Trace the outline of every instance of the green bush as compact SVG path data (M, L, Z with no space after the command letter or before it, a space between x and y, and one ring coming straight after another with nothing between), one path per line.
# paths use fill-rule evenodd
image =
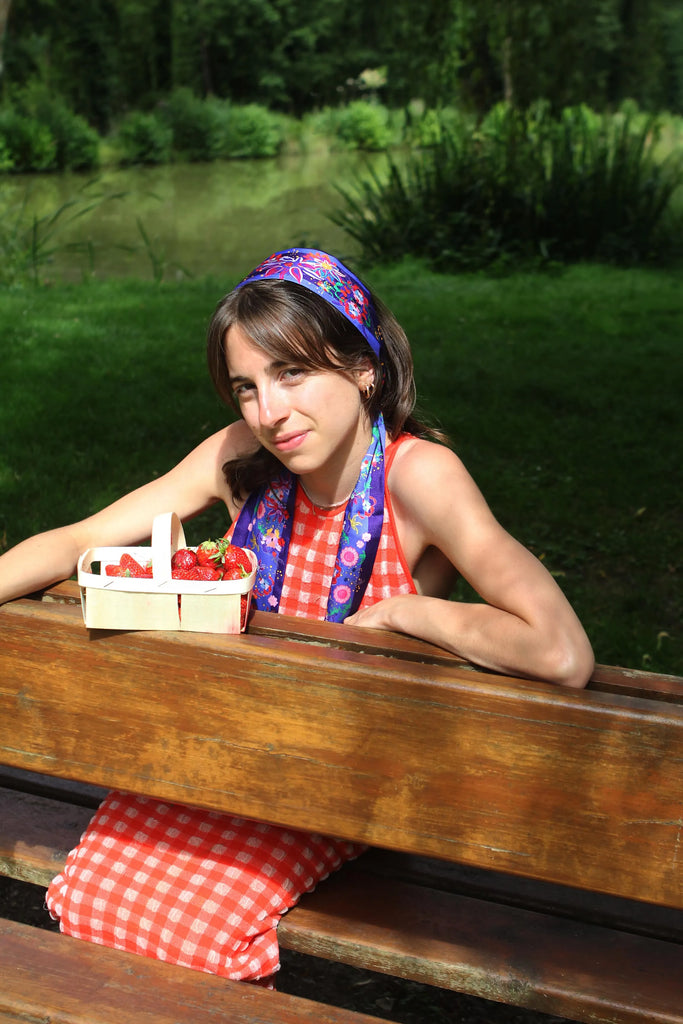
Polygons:
M32 118L48 128L56 144L54 167L60 170L91 170L99 166L99 136L83 117L73 112L64 99L54 93L42 82L34 81L19 93L16 100L17 109L24 115Z
M116 135L116 140L119 150L121 163L125 165L151 165L167 163L171 158L173 135L172 129L157 116L150 113L132 112L121 122Z
M668 158L656 158L657 122L651 118L633 123L629 115L601 116L584 107L571 107L554 119L545 105L522 113L504 105L494 108L477 130L466 132L447 131L431 150L413 154L402 168L390 159L387 175L357 179L356 188L340 190L347 206L332 218L362 244L366 259L394 259L410 253L428 258L435 267L473 270L483 266L597 260L627 265L677 257L681 252L681 233L670 209L672 196L683 183L683 158L673 152Z
M243 106L231 106L224 103L223 138L220 155L229 158L263 158L276 156L282 148L284 137L284 126L283 119L266 108L257 104L251 104Z
M11 171L13 167L13 160L10 152L3 138L0 136L0 173Z
M160 113L166 123L172 130L174 151L187 161L210 161L216 159L221 153L222 118L215 104L207 102L195 96L189 89L181 88L174 91L166 102L160 105Z
M23 115L13 107L6 107L0 111L0 141L11 161L11 169L16 173L26 172L45 171L55 166L57 145L53 135L48 127L32 117Z
M453 107L439 108L425 108L419 101L414 101L406 108L403 133L404 139L410 146L418 148L430 148L439 144L447 134L458 134L472 129L471 121L465 114Z
M348 147L372 151L380 151L386 149L392 141L392 133L389 114L385 107L362 100L358 100L339 110L333 120L335 133Z

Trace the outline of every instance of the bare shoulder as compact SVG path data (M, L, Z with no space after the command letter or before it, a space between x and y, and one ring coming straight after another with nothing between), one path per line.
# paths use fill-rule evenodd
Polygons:
M441 506L443 502L451 502L457 496L460 500L483 501L480 491L460 457L451 449L438 443L423 439L415 438L402 443L397 451L390 471L389 480L392 495L407 507Z

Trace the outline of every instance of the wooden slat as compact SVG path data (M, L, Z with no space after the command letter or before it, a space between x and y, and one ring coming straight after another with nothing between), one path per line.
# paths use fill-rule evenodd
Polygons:
M52 879L63 867L69 850L76 846L93 814L92 809L27 793L0 788L0 874L47 887Z
M378 1024L377 1018L327 1006L244 983L230 981L197 971L177 967L152 959L96 945L0 919L0 1020L22 1022L49 1021L53 1024L196 1024L201 1021L228 1024Z
M569 914L586 911L582 893L565 893L562 918L540 911L542 905L560 903L555 888L530 894L539 909L536 913L496 903L500 890L484 900L433 888L428 882L436 879L440 864L394 856L372 851L334 876L283 918L278 935L282 947L531 1009L568 1016L581 1021L683 1021L683 977L673 967L683 961L683 929L678 929L679 944L662 942L569 919ZM0 841L12 850L15 828L25 837L13 851L14 864L24 861L23 871L13 876L47 885L86 822L67 826L68 804L19 792L0 791L0 819L4 824ZM401 870L421 880L421 884L408 883L393 877ZM61 843L47 856L49 837L53 830ZM625 908L611 916L628 925ZM43 874L30 870L44 857ZM445 878L447 884L457 884L457 874ZM482 890L490 873L482 873ZM640 905L628 905L637 916ZM528 898L529 892L511 894ZM84 808L70 810L87 814Z
M21 601L0 607L3 643L0 685L0 759L8 764L232 812L387 847L678 907L683 906L680 863L683 711L680 705L599 693L577 693L474 671L307 645L264 636L85 632L77 606Z
M683 914L675 910L588 892L427 858L370 849L358 860L346 866L338 877L342 879L359 872L380 877L385 885L394 880L416 887L474 897L485 901L509 905L662 939L683 943ZM90 819L93 810L57 799L0 787L0 874L47 887L56 873L63 868L68 851L77 844Z
M381 877L384 881L397 880L417 886L474 897L490 902L519 907L573 920L581 921L683 944L683 915L680 910L554 884L537 880L430 858L372 849L365 852L361 859L345 870L352 870L357 866L364 871Z
M281 943L289 948L484 998L593 1024L671 1024L683 1021L683 946L528 911L404 884L359 871L345 877L336 875L282 919L278 933Z
M250 618L249 630L254 635L281 638L331 646L350 651L370 653L431 665L457 666L466 670L482 672L458 656L414 637L383 630L375 630L254 611ZM683 703L683 677L623 667L597 665L587 689L598 691ZM75 604L80 603L78 585L73 581L65 581L36 596L48 601Z

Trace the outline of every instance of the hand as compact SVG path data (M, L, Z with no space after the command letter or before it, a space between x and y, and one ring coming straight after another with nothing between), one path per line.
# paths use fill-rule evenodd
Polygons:
M400 622L409 622L410 618L407 605L415 600L416 595L400 595L382 600L358 611L344 620L345 624L370 628L400 631L409 633L410 629L406 628Z

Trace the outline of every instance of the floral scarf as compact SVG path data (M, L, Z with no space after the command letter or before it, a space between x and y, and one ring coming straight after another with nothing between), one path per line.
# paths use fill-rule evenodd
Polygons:
M382 413L373 424L370 444L361 464L359 477L347 504L328 599L326 620L340 622L357 610L370 578L382 531L384 511L384 458L386 438ZM250 495L247 499L236 522L231 542L256 552L259 564L252 599L259 610L278 611L288 556L296 498L296 477L286 469L278 477Z

